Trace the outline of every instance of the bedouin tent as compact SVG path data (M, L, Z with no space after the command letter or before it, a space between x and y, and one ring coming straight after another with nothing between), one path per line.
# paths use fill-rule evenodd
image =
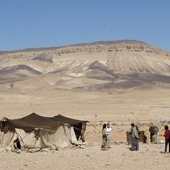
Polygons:
M53 120L61 122L68 124L73 127L74 131L76 135L77 140L80 138L84 143L85 141L84 134L86 130L86 126L88 121L84 121L70 118L64 116L60 114L58 114L58 115L51 118Z
M0 133L0 150L9 150L18 149L30 151L37 151L41 150L45 148L50 149L56 149L68 147L74 144L77 144L77 140L82 134L82 130L83 126L85 126L87 121L81 121L68 118L61 115L52 117L44 117L39 115L35 113L33 113L29 115L18 119L12 119L4 118L0 123L1 132ZM59 117L64 117L66 121L60 120L56 118ZM71 122L75 122L73 124L69 124L69 119ZM79 130L81 132L77 133Z

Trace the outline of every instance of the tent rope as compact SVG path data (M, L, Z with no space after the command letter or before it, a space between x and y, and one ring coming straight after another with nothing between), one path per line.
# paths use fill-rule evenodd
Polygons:
M81 131L83 129L78 128L73 126L73 128L78 130Z

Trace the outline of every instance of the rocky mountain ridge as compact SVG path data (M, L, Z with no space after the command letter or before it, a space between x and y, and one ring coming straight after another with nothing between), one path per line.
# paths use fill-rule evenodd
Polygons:
M60 47L43 48L19 50L15 51L6 51L0 52L0 86L3 91L8 91L9 89L26 91L50 89L51 90L59 89L72 90L108 90L138 88L152 88L156 86L161 86L164 88L169 88L170 84L170 52L162 50L140 41L123 40L121 41L97 42L93 43L72 45L68 46Z

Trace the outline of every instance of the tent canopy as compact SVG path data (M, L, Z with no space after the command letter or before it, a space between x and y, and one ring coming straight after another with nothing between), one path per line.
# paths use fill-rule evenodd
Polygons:
M31 114L26 116L18 119L11 119L5 118L1 121L0 122L0 129L1 127L0 136L0 150L3 149L12 148L14 147L14 143L16 139L20 142L21 148L21 149L25 150L25 147L29 149L34 149L38 150L42 148L62 148L70 146L73 144L78 144L78 139L81 139L83 142L84 133L86 129L86 123L89 121L83 121L70 118L59 115L52 117L44 117L34 113Z
M86 123L89 121L84 121L70 118L64 116L60 114L59 114L56 116L52 117L53 120L58 121L65 123L67 123L73 126L75 126L79 124Z
M45 129L54 129L54 128L59 126L61 123L60 121L56 121L52 119L50 119L46 117L41 116L35 113L33 113L29 115L18 119L8 119L7 117L6 122L2 121L2 127L4 126L8 126L9 130L12 130L16 128L21 129L22 129L27 132L29 132L36 128Z
M21 118L17 119L10 119L6 118L5 121L0 121L0 127L7 126L11 130L17 128L25 130L27 133L35 128L50 129L56 128L55 127L60 125L61 124L67 124L81 129L82 124L85 124L89 121L85 121L69 118L59 114L57 116L51 117L47 117L41 116L35 113L31 113L31 114Z

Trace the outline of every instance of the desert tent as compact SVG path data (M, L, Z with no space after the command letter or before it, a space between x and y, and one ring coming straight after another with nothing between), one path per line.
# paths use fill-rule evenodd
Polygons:
M54 118L49 118L38 115L35 113L33 113L29 115L19 119L9 119L7 118L3 119L0 123L1 130L0 137L0 149L3 150L8 150L12 149L16 140L20 140L19 141L21 148L21 150L27 149L28 150L40 150L46 148L55 149L67 147L73 145L71 144L76 144L77 140L75 133L72 126L67 123L62 122L58 120L52 119Z
M89 121L86 121L74 119L67 117L64 116L60 114L58 114L58 115L51 118L52 119L56 121L62 122L68 124L74 128L74 131L76 135L77 141L80 137L82 141L85 142L84 135L86 128L87 122Z

